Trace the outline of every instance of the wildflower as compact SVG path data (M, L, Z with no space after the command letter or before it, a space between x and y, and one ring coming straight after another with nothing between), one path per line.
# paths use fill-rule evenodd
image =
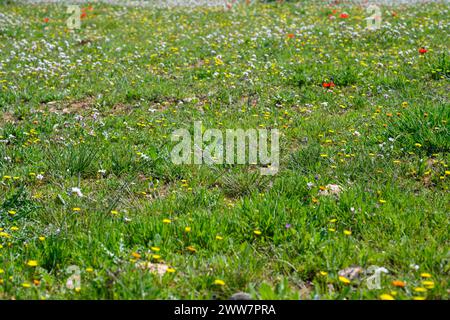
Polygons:
M22 283L22 287L26 288L30 288L31 287L30 283L27 282L23 282L25 283Z
M150 249L155 252L159 252L160 250L160 248L158 247L151 247Z
M15 212L17 211L11 210L7 212L11 215L15 215L17 213Z
M86 267L86 272L91 273L95 270L94 269L90 267L88 267L87 269Z
M426 53L427 52L428 52L427 48L426 50L425 47L420 47L422 48L418 48L420 49L418 50L421 55L422 53L422 55Z
M434 282L432 281L427 280L429 281L422 281L422 285L427 289L433 289L434 287Z
M353 233L349 230L344 230L343 233L348 236L352 234Z
M174 273L176 270L173 268L169 268L171 267L167 268L166 272L170 273Z
M341 13L339 17L343 19L345 19L349 17L349 14L344 12L342 13Z
M290 33L286 36L290 39L292 39L296 36L292 33Z
M72 209L74 212L78 212L82 210L80 209L82 208L76 207Z
M172 221L169 219L163 219L163 223L168 224L170 224Z
M413 290L416 292L425 292L428 290L425 288L421 287L417 287Z
M392 285L396 287L402 287L402 288L406 286L406 283L400 280L394 280L393 282L392 280Z
M412 300L424 300L427 298L423 296L416 296L412 298L414 299Z
M216 235L215 239L218 240L223 240L223 237L222 237L218 235Z
M139 259L141 258L141 254L137 253L138 252L133 252L132 255L134 258Z
M214 282L215 285L224 286L225 284L226 283L222 280L218 279L217 278Z
M187 227L189 226L185 227L185 231L186 233L191 232L191 227Z
M27 263L28 266L32 267L36 267L38 264L39 263L35 260L29 260Z
M351 282L349 279L343 276L339 276L339 281L340 281L345 284L350 284Z
M112 210L111 213L113 215L118 215L119 212L115 210Z
M322 276L327 276L328 274L328 273L324 271L320 271L319 274Z
M429 273L421 273L420 276L424 278L430 278L433 276Z
M254 234L257 235L261 235L262 233L262 232L258 230L254 230Z
M386 203L386 200L381 199L380 198L379 203L383 204Z
M152 258L156 260L158 260L162 257L159 255L155 255L157 254L153 255L152 254Z
M49 18L47 17L46 16L43 20L44 23L48 23L49 22Z
M291 228L291 224L287 223L286 225L285 223L285 228L287 229Z
M43 236L41 236L37 238L41 241L45 241L45 237Z
M381 296L380 294L380 299L383 300L395 300L393 296L389 294L382 294Z

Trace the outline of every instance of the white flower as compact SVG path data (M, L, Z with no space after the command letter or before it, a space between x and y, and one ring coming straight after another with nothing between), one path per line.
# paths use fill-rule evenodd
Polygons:
M79 197L83 197L83 195L80 188L76 187L72 187L70 191L70 194L75 194Z
M44 176L42 174L38 174L36 177L36 179L41 180L43 180Z

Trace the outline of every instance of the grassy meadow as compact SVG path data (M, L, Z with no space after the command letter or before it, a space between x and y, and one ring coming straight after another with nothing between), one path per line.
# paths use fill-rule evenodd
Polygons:
M81 28L72 30L67 27L67 6L50 4L28 5L3 0L0 4L0 299L226 299L240 291L258 299L448 299L450 287L449 217L450 155L450 8L448 3L381 6L382 20L378 30L367 30L367 8L314 2L233 4L228 7L151 8L127 7L97 3L81 4ZM277 128L280 132L280 170L275 176L261 176L257 165L177 165L171 162L172 132L183 127L192 131L194 121L202 121L204 128L228 129ZM369 286L377 272L378 286Z

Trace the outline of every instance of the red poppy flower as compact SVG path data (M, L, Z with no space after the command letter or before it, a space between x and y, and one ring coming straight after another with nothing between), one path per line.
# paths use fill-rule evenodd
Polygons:
M324 88L328 88L335 87L335 85L333 81L332 80L328 82L323 82L322 85Z
M45 23L48 23L49 21L49 17L48 19L47 17L43 19L44 24Z
M420 55L421 54L424 54L429 51L423 47L422 46L419 50Z
M82 14L80 16L81 20L82 19L87 17L87 13L86 12L82 12Z
M290 33L286 36L290 39L292 39L296 36L292 33Z
M348 14L344 12L345 13L342 13L340 14L340 18L345 19L349 17L349 14Z

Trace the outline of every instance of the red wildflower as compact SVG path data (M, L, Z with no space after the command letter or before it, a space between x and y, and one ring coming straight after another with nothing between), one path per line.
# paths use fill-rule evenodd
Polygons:
M43 19L44 24L45 23L48 23L49 21L49 17L48 19L47 17Z
M420 55L421 54L424 54L429 51L423 47L422 46L419 50Z
M82 14L80 16L81 20L82 19L87 17L87 13L86 12L82 12Z
M292 39L296 36L292 33L290 33L286 36L290 39Z
M349 14L348 14L344 12L345 13L342 13L340 14L340 18L345 19L349 17Z
M332 79L331 81L327 82L324 81L322 84L323 87L326 88L330 88L335 86L334 82L333 81Z

